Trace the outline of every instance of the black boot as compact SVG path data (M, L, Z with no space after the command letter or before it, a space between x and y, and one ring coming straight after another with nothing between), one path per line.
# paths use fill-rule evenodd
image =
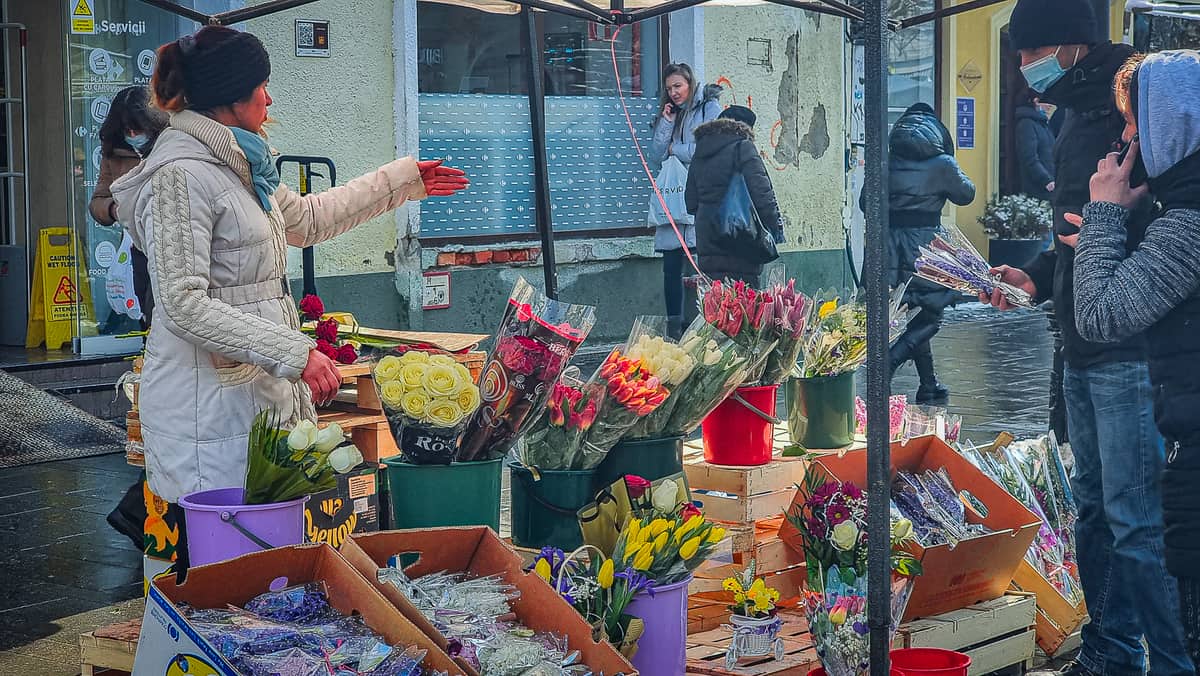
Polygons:
M143 535L147 512L145 506L142 482L144 478L128 488L126 492L114 510L108 514L106 520L113 529L130 539L136 549L140 551L144 549Z
M920 383L916 396L916 403L924 405L946 403L949 395L948 391L938 380L934 369L932 353L928 341L914 350L913 360L918 372Z
M667 321L667 333L670 338L677 341L681 338L683 330L683 322L681 316L668 316Z

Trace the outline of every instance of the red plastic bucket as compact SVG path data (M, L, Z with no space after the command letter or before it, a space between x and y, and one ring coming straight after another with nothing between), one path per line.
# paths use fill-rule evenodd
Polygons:
M705 418L702 423L705 461L712 464L732 466L758 466L768 464L772 459L776 408L777 385L750 387L740 387Z
M910 648L893 650L890 654L893 670L899 670L906 676L967 676L971 661L969 656L958 652L936 648Z
M818 667L808 672L808 676L826 676L826 672L823 667ZM890 670L890 676L905 676L905 674L893 666Z

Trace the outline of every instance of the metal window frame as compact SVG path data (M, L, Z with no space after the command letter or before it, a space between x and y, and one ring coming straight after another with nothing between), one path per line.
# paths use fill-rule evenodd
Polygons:
M888 230L888 175L887 130L888 66L887 43L890 30L920 25L996 4L1006 0L973 0L892 22L885 0L864 0L863 11L837 0L766 0L778 4L864 21L866 42L865 110L866 120L865 190L866 240L863 277L868 317L868 355L866 370L868 430L867 459L869 555L868 622L870 629L871 676L890 675L890 452L888 400L890 395L888 305L889 298L885 246ZM538 228L542 239L547 295L556 297L553 251L554 234L550 220L548 173L545 156L545 124L543 102L532 100L535 92L541 93L540 78L534 78L530 92L531 129L535 146L535 174L538 180L539 210ZM609 24L627 24L703 4L706 0L670 0L657 6L626 12L623 0L611 0L607 11L584 0L570 0L570 7L535 0L511 0L522 7L528 22L532 22L531 9L554 11ZM140 0L148 4L210 24L229 24L308 4L316 0L274 0L249 8L208 16L166 0ZM540 73L541 58L530 58L530 74Z

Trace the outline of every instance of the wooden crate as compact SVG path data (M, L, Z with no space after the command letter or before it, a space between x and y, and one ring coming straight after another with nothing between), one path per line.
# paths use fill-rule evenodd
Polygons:
M1070 637L1075 634L1087 619L1088 615L1085 602L1081 600L1076 606L1067 599L1027 561L1022 560L1013 578L1014 588L1035 594L1037 602L1037 646L1050 658L1066 652L1069 647L1065 645Z
M138 618L85 633L80 636L80 659L82 676L92 676L103 673L132 673L142 620Z
M934 647L963 652L972 658L969 676L978 676L1017 665L1026 665L1031 662L1034 650L1034 634L1033 623L1036 605L1033 595L1014 594L946 614L901 625L893 644L893 648ZM728 610L712 601L690 600L688 613L689 629L696 629L688 638L687 674L718 676L754 675L759 676L798 676L819 666L802 612L793 610L782 611L784 626L781 632L785 645L785 659L746 658L734 672L724 669L724 659L731 637L731 631L727 628Z

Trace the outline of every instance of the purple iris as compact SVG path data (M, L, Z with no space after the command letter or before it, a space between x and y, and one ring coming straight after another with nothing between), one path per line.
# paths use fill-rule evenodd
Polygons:
M624 571L614 575L615 578L624 580L631 596L636 595L645 590L652 598L655 594L654 581L630 567Z
M867 635L869 632L869 628L865 622L857 621L853 623L852 627L856 634L863 636Z

